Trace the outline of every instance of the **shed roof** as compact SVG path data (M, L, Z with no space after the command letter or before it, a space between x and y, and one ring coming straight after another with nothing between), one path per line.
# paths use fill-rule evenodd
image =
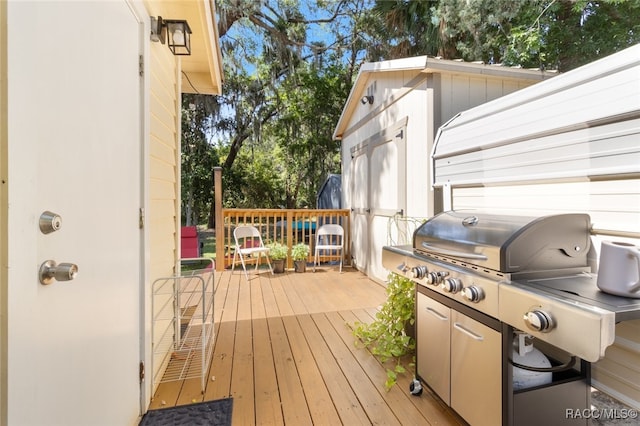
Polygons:
M192 31L191 40L191 56L181 56L182 80L182 93L221 94L223 74L222 69L222 60L215 16L215 8L213 0L146 0L145 5L149 13L153 16L161 16L166 19L186 19Z
M527 69L503 66L499 64L486 64L479 62L465 62L461 60L449 60L438 57L420 56L376 62L366 62L362 64L344 107L340 118L336 126L333 136L334 140L342 139L343 134L347 127L354 111L363 96L370 81L376 74L403 71L414 71L418 73L464 74L490 76L507 80L521 80L540 81L555 75L555 71L544 71L537 69Z

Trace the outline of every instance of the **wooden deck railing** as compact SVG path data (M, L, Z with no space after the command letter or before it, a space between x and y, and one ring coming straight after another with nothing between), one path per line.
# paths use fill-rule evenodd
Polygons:
M234 245L233 230L236 226L245 224L254 226L260 230L265 244L276 241L287 246L290 254L291 247L297 243L304 242L310 246L310 253L308 261L313 261L315 238L315 231L323 224L333 223L341 225L345 230L344 247L344 259L347 265L350 258L350 245L349 210L343 209L318 209L314 210L306 209L222 209L222 226L216 226L216 269L220 271L230 266L233 258L233 249ZM290 255L287 260L287 267L290 268L294 265ZM322 256L324 261L331 260L331 256ZM334 260L339 260L338 256L333 256ZM224 259L221 263L218 259ZM219 229L223 232L218 234Z

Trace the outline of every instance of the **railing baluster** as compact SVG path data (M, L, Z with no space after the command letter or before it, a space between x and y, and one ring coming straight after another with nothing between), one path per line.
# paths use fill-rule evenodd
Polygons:
M311 249L308 260L312 260L315 243L315 234L319 225L327 223L338 223L345 229L344 252L345 260L350 258L350 211L346 209L322 209L318 210L310 209L222 209L222 219L224 234L221 238L217 235L215 243L225 245L223 262L216 263L226 268L230 266L233 255L234 240L233 235L233 229L237 226L243 224L252 224L260 230L266 243L276 241L285 245L290 249L295 244L303 242L309 244ZM287 265L289 269L294 264L289 256ZM322 257L332 259L337 255L328 255Z

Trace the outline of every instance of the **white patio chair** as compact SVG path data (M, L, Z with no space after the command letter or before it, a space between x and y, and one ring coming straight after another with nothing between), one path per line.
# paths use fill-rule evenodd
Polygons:
M261 235L258 229L253 226L243 225L235 228L234 233L235 246L232 264L232 274L234 270L236 262L236 256L239 256L244 272L246 279L249 280L245 262L245 257L252 256L257 256L255 259L256 264L255 269L256 272L260 263L260 258L264 253L270 270L273 275L273 270L270 262L269 253L269 248L264 245Z
M322 250L324 252L329 251L332 256L336 251L339 252L340 258L340 273L342 273L344 237L344 230L339 224L324 224L316 231L316 236L313 272L315 272L316 266L319 262L319 255Z

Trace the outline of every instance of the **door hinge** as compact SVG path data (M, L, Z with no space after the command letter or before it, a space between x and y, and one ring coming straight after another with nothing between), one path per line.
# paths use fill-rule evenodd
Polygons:
M142 229L144 228L145 222L145 215L144 208L140 208L139 211L139 228Z
M141 384L144 380L145 376L145 366L143 361L142 360L139 364L139 378Z
M143 76L144 74L144 57L143 55L139 55L139 76Z

